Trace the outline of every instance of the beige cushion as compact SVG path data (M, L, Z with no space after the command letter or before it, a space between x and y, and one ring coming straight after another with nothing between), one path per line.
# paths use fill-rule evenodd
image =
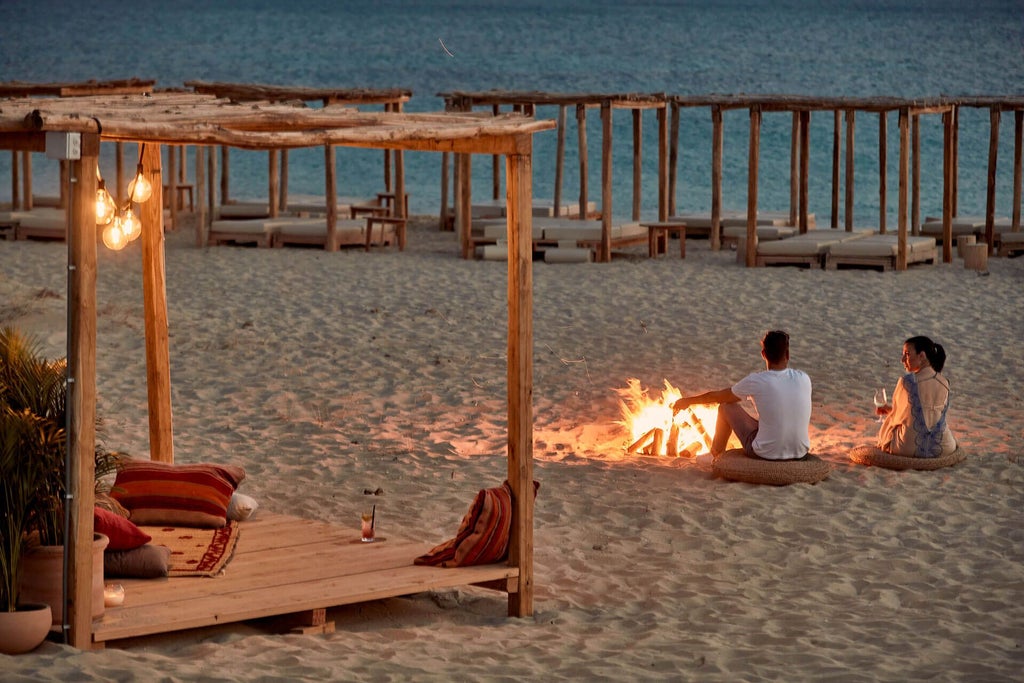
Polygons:
M791 226L759 225L756 228L756 233L759 241L770 241L782 239L795 236L797 233L797 229ZM745 238L747 234L746 224L742 226L731 226L723 228L722 233L723 237L730 238Z
M601 221L594 220L551 219L560 223L544 222L543 238L547 240L558 241L570 240L581 241L599 241L602 236L602 228ZM610 228L611 240L629 238L646 237L648 231L638 223L626 223L624 224L612 224Z
M265 202L254 202L248 201L222 205L215 210L215 217L224 218L261 218L269 216L269 205Z
M849 456L852 462L860 464L877 466L897 470L933 470L956 465L965 459L966 455L963 449L959 447L951 454L935 458L923 458L890 454L872 446L860 446L851 449Z
M954 217L951 222L951 231L953 235L975 234L985 230L985 219L976 217ZM943 225L941 217L936 219L926 220L921 226L921 233L925 235L933 235L941 237L943 233Z
M714 460L712 469L715 474L726 479L756 484L785 485L796 483L815 483L827 477L831 470L831 464L811 454L800 460L791 460L775 461L748 457L741 448L727 451Z
M850 232L840 229L824 229L810 230L802 234L797 234L790 238L758 244L757 253L763 255L780 255L807 256L825 253L828 248L842 242L863 239L871 233L870 229L856 228Z
M866 257L877 256L881 257L896 256L898 249L898 235L891 234L873 235L860 239L843 242L833 245L828 249L833 256L868 256ZM936 240L932 237L922 236L907 236L907 245L908 253L912 253L934 249Z

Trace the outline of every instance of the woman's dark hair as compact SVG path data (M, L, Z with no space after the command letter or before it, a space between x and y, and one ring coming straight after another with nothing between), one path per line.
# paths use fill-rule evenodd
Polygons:
M906 340L905 343L910 345L918 352L924 352L932 368L937 372L942 372L946 358L946 354L941 344L934 342L927 336L915 336Z
M789 336L786 332L779 330L773 330L766 333L762 340L762 347L765 358L772 363L777 363L783 361L789 352Z

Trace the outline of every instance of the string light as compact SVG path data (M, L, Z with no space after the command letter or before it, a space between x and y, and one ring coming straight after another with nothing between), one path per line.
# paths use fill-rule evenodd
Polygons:
M123 208L119 209L105 188L104 181L100 178L97 193L97 225L103 226L102 239L105 246L114 251L121 250L130 242L141 236L142 224L140 218L132 209L132 203L144 203L152 196L152 185L145 176L142 160L145 146L141 145L137 173L127 188L128 198Z

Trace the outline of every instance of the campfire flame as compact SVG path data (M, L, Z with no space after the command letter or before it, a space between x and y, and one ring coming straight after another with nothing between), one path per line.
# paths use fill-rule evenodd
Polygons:
M717 417L717 406L703 405L691 406L673 417L672 404L682 396L681 391L674 387L666 380L660 397L652 398L637 378L629 378L627 382L627 387L619 390L622 418L619 422L630 434L627 452L656 456L691 457L710 451L714 427Z

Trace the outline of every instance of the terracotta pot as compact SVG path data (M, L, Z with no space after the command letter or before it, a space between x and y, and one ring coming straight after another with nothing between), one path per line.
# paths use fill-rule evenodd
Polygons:
M11 655L26 653L32 651L44 641L51 627L52 619L50 607L46 604L33 604L23 603L15 612L0 611L0 653Z
M63 620L62 585L64 546L36 546L27 551L22 558L22 574L20 584L20 597L24 602L43 603L50 605L53 625L61 625ZM104 534L94 534L93 551L92 608L92 620L102 618L104 612L104 550L110 541Z

